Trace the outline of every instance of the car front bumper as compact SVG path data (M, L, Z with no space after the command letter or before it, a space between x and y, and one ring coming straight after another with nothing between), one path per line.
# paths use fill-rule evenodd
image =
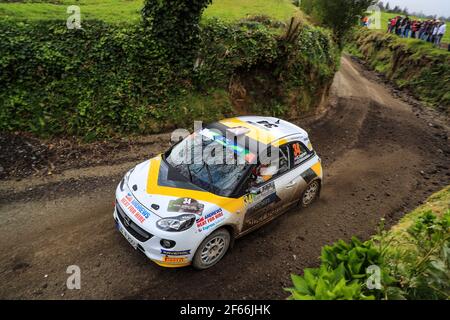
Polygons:
M195 253L197 245L189 241L183 241L183 235L174 233L169 236L165 236L156 232L149 233L151 237L147 240L139 239L130 232L130 226L126 226L122 219L119 218L119 213L117 208L118 204L115 205L113 216L115 221L116 227L134 248L145 254L144 255L157 264L164 267L173 268L189 266ZM163 239L174 241L175 245L171 248L165 248L160 244ZM191 243L191 246L186 246L186 243Z

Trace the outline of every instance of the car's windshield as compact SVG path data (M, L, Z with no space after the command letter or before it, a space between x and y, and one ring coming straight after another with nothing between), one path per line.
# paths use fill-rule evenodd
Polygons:
M249 150L226 138L221 134L212 130L204 129L190 135L174 147L166 158L166 161L194 184L207 191L224 196L230 196L254 159L255 156Z

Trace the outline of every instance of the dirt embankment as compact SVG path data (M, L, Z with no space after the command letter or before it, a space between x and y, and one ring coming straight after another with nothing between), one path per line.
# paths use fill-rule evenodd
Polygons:
M301 273L303 268L317 265L321 247L338 239L348 239L354 235L365 238L373 234L380 218L385 217L390 225L434 192L450 182L449 126L436 113L411 106L396 98L366 70L348 58L344 58L332 90L332 109L319 117L296 121L309 132L313 143L324 162L325 184L321 199L310 208L293 210L259 230L241 239L217 266L205 272L198 272L191 269L168 270L158 267L133 250L113 226L112 205L115 187L124 172L138 162L166 148L169 137L148 138L147 142L126 144L122 147L109 149L105 147L91 157L82 152L74 161L53 161L54 166L61 169L48 176L45 164L38 175L17 181L11 179L0 182L0 298L32 298L36 299L61 298L87 298L214 299L284 299L286 295L282 288L290 285L289 273ZM82 273L82 290L66 290L66 270L69 265L79 265Z
M397 86L403 90L407 90L409 94L443 112L446 112L448 117L450 117L450 53L445 50L433 48L430 43L418 40L407 41L397 36L385 32L362 29L354 33L354 43L362 56L367 62L370 67L383 75Z

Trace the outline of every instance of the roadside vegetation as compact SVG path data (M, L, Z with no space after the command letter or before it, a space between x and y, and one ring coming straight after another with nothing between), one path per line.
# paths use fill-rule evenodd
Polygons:
M363 242L355 238L347 243L341 240L332 245L323 247L320 268L306 268L302 276L292 275L293 288L285 289L291 294L289 298L299 300L332 300L346 299L350 300L399 299L450 299L450 186L430 197L426 203L403 217L399 223L386 232L382 221L379 233L367 241Z
M302 11L309 15L312 20L313 21L324 26L332 29L337 43L342 47L344 46L346 36L353 28L357 22L358 17L361 17L366 11L369 6L375 3L375 0L335 0L331 1L327 0L302 0L299 4Z
M349 45L349 52L367 61L374 70L385 75L388 79L392 81L401 89L405 89L412 95L431 106L438 108L444 111L450 111L450 52L440 49L432 47L430 43L415 39L404 39L397 36L380 31L376 31L359 28L353 35L353 41Z
M121 135L157 133L177 127L190 127L194 120L212 121L237 114L253 113L291 117L296 117L313 112L325 97L337 68L340 53L327 30L309 25L301 20L281 21L269 16L243 16L239 21L229 22L213 18L200 21L203 11L212 1L193 1L188 15L184 14L186 4L170 5L168 1L157 7L152 0L147 2L142 23L128 24L113 24L95 20L82 20L82 30L68 30L64 22L52 20L19 21L8 19L0 21L0 105L0 131L26 131L42 137L75 135L88 140ZM273 9L289 2L273 0ZM290 3L286 6L295 14L296 8ZM289 10L272 9L287 15Z

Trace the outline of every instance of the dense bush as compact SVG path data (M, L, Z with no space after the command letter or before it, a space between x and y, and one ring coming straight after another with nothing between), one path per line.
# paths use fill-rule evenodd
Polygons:
M325 246L322 250L320 268L305 268L303 276L292 275L293 288L284 289L290 293L290 299L301 300L328 300L347 299L351 300L382 299L450 299L450 186L442 191L432 196L427 204L406 215L392 230L385 231L382 224L378 234L368 241L362 242L355 238L348 243L341 240L330 246ZM370 266L377 266L379 270L379 286L371 289L367 284L373 274L369 272Z
M199 23L203 11L213 0L186 0L182 1L162 0L145 0L142 12L143 21L147 31L153 39L159 43L168 53L167 57L172 63L181 64L182 67L189 67L193 65L196 51L199 43Z
M419 99L436 107L440 107L448 112L450 111L450 53L444 50L432 48L431 44L420 40L412 39L402 39L394 35L383 32L372 31L364 29L361 29L354 33L354 42L364 58L377 71L384 74L401 88L406 89L413 95Z
M337 52L327 32L317 28L305 27L293 45L288 56L280 50L280 30L257 23L252 27L240 24L226 24L215 21L205 22L200 31L196 62L193 68L180 69L170 57L171 52L151 35L145 25L111 25L96 21L84 21L82 30L68 30L64 23L55 21L25 23L0 20L0 130L15 130L28 131L41 135L78 135L89 139L125 133L146 133L159 132L173 127L190 125L194 119L209 121L233 114L232 104L239 100L235 93L242 89L246 97L240 112L256 112L289 116L315 107L330 84L336 68ZM264 98L266 94L272 98L267 102Z
M367 271L370 266L383 266L383 258L380 251L372 241L361 242L357 238L354 238L348 243L341 240L331 246L327 246L323 247L321 257L321 267L312 269L305 269L303 276L292 275L292 279L294 284L294 288L287 289L291 294L291 298L299 300L332 300L336 299L357 300L371 300L381 296L383 291L379 290L372 290L365 285L370 275ZM388 274L388 271L381 267L380 272L382 288L386 288L392 281Z
M331 1L327 0L303 0L300 6L303 11L322 25L333 29L336 40L341 45L345 44L343 41L345 37L357 23L359 18L365 15L370 5L376 4L376 0L335 0Z

